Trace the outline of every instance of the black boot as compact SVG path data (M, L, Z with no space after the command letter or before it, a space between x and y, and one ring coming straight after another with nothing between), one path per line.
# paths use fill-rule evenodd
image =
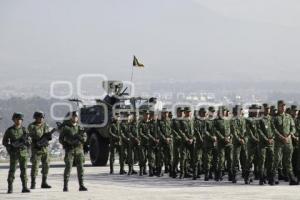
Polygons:
M289 176L288 174L289 180L289 185L298 185L298 183L295 177L293 176L295 175L290 174Z
M133 167L131 166L129 166L128 175L132 175L133 173Z
M24 180L22 180L22 193L29 193L30 191L27 186L27 182Z
M79 191L88 191L88 190L82 183L79 188Z
M35 178L31 177L31 185L30 189L35 189L36 187L36 183Z
M13 187L12 183L9 183L8 185L8 189L7 193L9 194L13 193Z
M139 174L139 176L143 176L143 167L140 167Z
M204 181L209 181L209 174L210 173L206 172L205 173Z
M153 177L154 175L153 171L153 167L150 167L149 165L149 177Z
M64 183L63 192L68 192L68 181L65 180Z
M110 174L114 174L114 170L113 163L110 163Z
M221 172L220 171L216 171L215 174L214 180L216 181L220 181Z
M165 166L164 174L165 173L169 173L170 171L170 167L169 166Z
M233 183L237 183L236 176L236 172L234 170L232 173L231 182Z
M120 175L122 175L126 174L126 172L122 167L120 170Z
M144 168L143 166L143 175L147 175L146 169L146 165Z
M282 170L283 169L278 169L278 180L284 180L284 176Z
M43 175L42 180L41 188L48 189L52 188L51 187L47 182L47 178L48 177L44 176Z

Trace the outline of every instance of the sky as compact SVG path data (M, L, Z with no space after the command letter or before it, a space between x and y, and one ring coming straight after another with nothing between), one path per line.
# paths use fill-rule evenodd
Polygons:
M297 81L300 70L299 64L300 60L300 1L295 0L150 0L19 0L0 0L0 82L13 82L17 80L24 82L50 80L70 80L83 73L97 73L104 74L110 79L130 80L132 65L132 58L134 54L145 65L145 69L134 69L134 80L138 82L151 82L168 80L195 81L199 80L208 81L231 81L235 80L260 81L264 80Z

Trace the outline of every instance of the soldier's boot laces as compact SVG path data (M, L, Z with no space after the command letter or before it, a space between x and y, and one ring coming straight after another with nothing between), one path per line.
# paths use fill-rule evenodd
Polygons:
M47 182L47 177L43 177L42 181L41 188L48 189L52 188Z
M9 194L13 193L13 185L12 184L8 184L8 189L7 193Z
M79 191L88 191L88 190L84 185L80 185Z

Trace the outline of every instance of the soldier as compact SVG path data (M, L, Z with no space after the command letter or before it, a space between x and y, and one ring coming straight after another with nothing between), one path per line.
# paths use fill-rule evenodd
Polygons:
M230 122L226 116L226 109L224 106L220 106L218 110L218 115L216 119L214 121L215 130L217 138L218 143L217 146L218 157L217 164L217 173L215 179L217 181L221 181L222 179L222 173L224 170L225 161L227 161L229 171L228 174L229 181L233 180L232 179L232 171L231 173L232 167L232 138L230 130Z
M233 116L231 120L230 121L230 127L233 138L233 152L232 173L232 183L236 183L236 174L238 170L239 166L240 163L242 171L242 176L243 178L246 170L246 169L248 153L247 152L247 141L248 139L246 133L246 121L244 117L243 116L242 107L238 105L233 108Z
M149 123L150 112L147 110L146 110L142 112L143 116L142 120L138 123L139 134L141 139L140 158L140 174L139 174L140 176L148 174L146 172L147 155L149 150L149 136L150 132ZM150 163L149 165L149 176L153 176L153 166L150 166Z
M246 123L246 127L248 138L247 146L248 156L247 163L247 167L245 171L245 175L244 180L245 180L245 184L249 184L252 180L249 179L251 170L254 163L254 165L256 165L255 160L258 154L259 135L258 130L258 122L259 106L255 104L254 104L249 107L249 118L247 118Z
M263 104L264 111L263 115L259 121L259 130L258 128L259 136L259 143L258 148L259 146L258 165L258 169L260 180L259 178L259 183L260 185L264 185L265 179L265 175L267 175L268 180L268 184L273 185L274 185L274 175L272 169L273 169L274 157L274 141L275 137L274 133L272 129L272 118L270 115L270 108L268 104Z
M68 183L70 175L71 170L74 162L76 163L77 169L77 173L79 184L79 191L87 191L87 189L84 185L83 181L84 171L84 155L83 146L86 141L87 138L83 128L80 127L78 123L79 121L78 113L75 111L71 113L70 114L70 120L66 121L60 132L59 141L63 146L65 150L65 155L64 162L65 160L64 181L64 185L63 190L64 192L68 192Z
M274 117L273 127L275 135L274 158L274 162L273 173L275 174L282 156L282 162L284 169L285 169L289 179L290 185L296 185L298 184L295 179L293 174L291 161L292 157L293 149L291 136L295 133L295 124L291 116L285 112L286 110L286 105L284 101L279 99L278 104L278 113L276 117ZM275 177L275 182L277 185L278 181L278 173Z
M123 142L122 137L123 139L122 133L120 129L120 117L118 112L116 112L109 129L110 139L110 174L113 174L114 172L114 168L115 152L117 151L119 155L120 173L122 175L126 173L124 169L124 149Z
M15 178L15 173L18 162L20 167L21 173L20 178L21 176L22 186L22 193L29 193L30 191L27 187L27 166L28 152L28 148L30 144L30 139L28 135L28 132L25 127L22 126L23 118L23 114L21 113L14 113L12 117L12 119L14 123L14 125L7 129L4 135L2 143L5 146L10 157L10 163L8 177L7 181L8 183L8 189L7 193L12 193L13 191L13 182Z
M204 108L200 108L197 115L195 120L194 121L194 126L195 140L196 138L195 145L195 152L193 156L194 156L195 166L195 170L193 176L193 180L195 180L200 177L202 163L203 151L203 147L204 137L206 130L206 109Z
M214 154L216 150L217 146L217 139L215 131L214 122L214 114L215 110L214 107L210 106L208 109L208 117L206 121L206 131L204 137L203 147L204 157L204 165L205 181L208 181L210 178L209 174L212 167L212 162L214 162Z
M157 115L154 111L151 111L150 114L149 129L150 127L149 138L149 147L148 160L149 166L152 166L155 170L155 175L159 177L164 175L163 174L162 168L163 162L163 157L162 146L160 138L160 135L158 130Z
M179 133L180 129L180 122L183 118L183 111L185 110L180 107L177 107L176 112L176 118L173 119L171 124L171 128L173 137L173 161L172 168L173 166L172 173L172 177L175 178L177 177L178 167L178 166L180 159L180 158L181 138Z
M194 127L193 128L194 123L192 119L191 118L191 108L189 107L185 107L184 110L184 118L181 122L181 127L179 133L181 137L182 145L180 159L180 169L181 173L180 174L180 178L182 178L189 177L188 173L188 169L187 165L189 156L191 156L191 169L192 167L194 177L196 178L195 166L194 158L195 144Z
M49 134L50 130L48 125L44 120L44 113L39 111L38 111L33 114L33 118L36 120L30 124L29 124L28 128L29 134L32 139L31 150L32 155L31 156L32 167L31 170L31 189L35 189L36 185L36 175L37 177L40 161L42 164L42 181L41 188L51 188L51 186L47 184L47 177L49 169L49 161L48 140L45 145L41 145L40 142L43 137L41 136L46 136L46 134ZM49 139L51 140L51 134Z
M171 127L171 122L169 118L169 113L166 108L163 108L162 112L161 113L161 118L162 119L158 120L158 129L161 140L163 156L163 160L165 168L165 173L170 173L170 177L172 174L169 172L171 172L173 159L172 151L173 149L172 143L173 139Z
M128 157L128 160L127 160L129 168L128 173L128 175L137 174L137 173L134 169L134 152L140 153L141 143L140 137L138 129L138 121L136 117L135 112L131 112L128 118L128 122L127 126L128 126L127 132L129 139ZM140 161L139 164L141 164ZM135 155L138 156L140 155Z
M293 149L292 162L293 172L296 176L297 172L297 162L299 154L298 153L298 147L300 126L299 121L297 118L298 114L297 105L291 105L291 115L294 121L296 130L294 134L292 136Z

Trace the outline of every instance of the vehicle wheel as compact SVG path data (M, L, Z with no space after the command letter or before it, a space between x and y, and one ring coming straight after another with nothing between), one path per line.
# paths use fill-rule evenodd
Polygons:
M107 164L109 155L109 143L107 139L103 138L96 133L93 133L90 138L89 144L90 148L90 159L92 163L93 166L104 166Z

